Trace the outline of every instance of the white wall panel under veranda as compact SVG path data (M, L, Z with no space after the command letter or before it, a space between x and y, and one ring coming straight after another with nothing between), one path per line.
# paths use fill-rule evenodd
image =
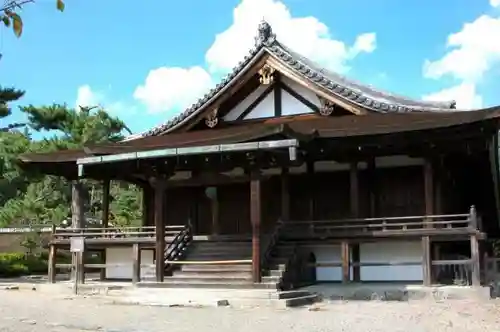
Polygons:
M341 256L340 245L320 245L308 247L314 254L316 258L316 263L341 263ZM325 281L342 281L342 271L341 267L316 267L316 279L318 282ZM352 268L351 273L352 275Z
M131 279L133 274L133 270L132 247L121 247L119 248L106 248L106 264L125 264L124 266L108 267L106 269L106 278L111 279ZM153 264L153 250L141 250L141 264ZM141 270L141 278L146 277L150 269L142 267Z
M417 265L394 266L361 267L360 272L361 281L419 281L423 280L422 263L422 250L420 241L397 241L391 242L364 243L360 245L360 260L362 263L401 262L415 262Z

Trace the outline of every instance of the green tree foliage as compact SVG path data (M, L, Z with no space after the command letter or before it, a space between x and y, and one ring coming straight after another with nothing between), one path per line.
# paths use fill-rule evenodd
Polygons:
M48 223L59 223L71 217L71 183L60 177L26 173L17 167L15 161L22 152L42 152L65 149L81 148L85 145L117 141L123 138L122 132L131 132L121 120L108 114L105 110L95 107L80 107L76 110L62 103L39 107L32 105L19 107L20 111L26 116L27 120L22 129L20 124L15 127L0 131L0 226L11 225L38 225ZM137 224L140 220L141 208L141 192L133 185L114 181L111 190L112 197L111 212L111 222L117 225ZM101 217L103 192L101 183L90 180L84 180L84 198L86 215L95 220ZM0 89L0 104L3 109L3 119L12 113L8 103L21 98L24 92L12 89ZM32 132L42 132L46 138L39 140L32 139Z

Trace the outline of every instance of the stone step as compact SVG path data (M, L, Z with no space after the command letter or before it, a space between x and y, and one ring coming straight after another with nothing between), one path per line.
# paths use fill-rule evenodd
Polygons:
M144 281L137 284L137 287L146 288L198 288L221 289L264 289L277 290L279 286L275 283L254 283L246 281L242 281L229 283L222 281L210 282L206 281L202 282L193 282L188 280L184 281L175 280L171 280L167 278L162 283L150 282Z
M178 270L174 272L174 276L191 277L196 277L200 275L206 275L219 276L222 278L226 276L241 277L251 277L251 271L231 270L220 270L214 269L206 270Z
M221 282L230 284L235 283L245 282L252 283L252 276L248 276L218 275L213 275L209 274L201 275L194 276L178 275L174 273L174 275L166 278L165 280L183 282L190 282L194 283L207 282ZM263 283L279 283L279 278L277 277L265 276L261 278Z
M192 241L190 245L194 247L202 247L206 248L213 247L251 247L251 242L241 241L232 242L220 241L209 241L205 242L205 241L200 242L196 241Z
M285 306L288 307L295 307L313 304L319 300L319 296L316 294L309 294L303 296L285 299Z
M268 276L281 277L282 277L282 276L284 272L283 270L268 270L264 272L264 275Z
M217 258L225 258L234 260L238 260L251 259L252 255L251 253L229 252L206 252L198 251L196 252L188 252L186 256L188 260L197 260L194 258L200 258L206 260L212 258L214 258L214 260L221 260Z
M238 252L251 253L253 249L249 246L243 246L227 247L211 246L205 247L207 246L195 246L193 247L189 247L189 252Z
M185 271L209 271L213 270L222 271L252 271L252 264L186 264L181 266L180 270Z
M278 292L276 298L281 300L297 298L298 297L302 297L313 294L309 291L301 290L291 290L289 291L282 291Z

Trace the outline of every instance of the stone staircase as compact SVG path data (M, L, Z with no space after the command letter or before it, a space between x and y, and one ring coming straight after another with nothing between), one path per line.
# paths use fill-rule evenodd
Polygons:
M272 248L262 272L262 278L260 283L254 283L252 279L252 265L249 261L252 257L252 244L250 239L229 241L223 240L198 240L194 238L189 245L185 254L182 259L183 264L179 264L176 268L170 271L170 275L166 276L163 283L140 283L138 287L175 289L224 290L229 292L253 290L256 297L268 301L279 301L286 306L299 306L314 303L317 299L317 295L309 292L298 290L290 290L294 285L287 282L287 274L290 260L294 254L295 246L278 241ZM221 262L219 263L204 264L204 262Z
M224 288L235 289L254 288L277 289L279 282L279 276L267 276L262 279L262 282L257 284L252 282L252 266L250 262L252 255L251 241L246 240L232 241L201 241L193 240L189 246L188 250L183 260L186 264L181 264L178 269L172 271L171 275L166 277L164 283L164 287L215 288ZM203 264L210 261L213 262L220 262L220 264Z

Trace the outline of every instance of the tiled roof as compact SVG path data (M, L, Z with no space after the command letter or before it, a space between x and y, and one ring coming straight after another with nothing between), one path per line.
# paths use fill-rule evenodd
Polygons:
M322 68L317 64L295 52L277 41L276 37L268 23L264 21L259 24L258 34L255 40L255 45L238 65L218 84L202 97L179 115L162 124L151 129L141 134L132 136L125 140L132 140L142 137L160 135L168 132L204 110L207 105L217 96L221 94L229 84L247 68L264 52L268 52L310 81L328 90L333 94L369 110L380 113L399 112L440 112L455 109L455 102L430 102L414 100L381 91L370 86L364 85Z

